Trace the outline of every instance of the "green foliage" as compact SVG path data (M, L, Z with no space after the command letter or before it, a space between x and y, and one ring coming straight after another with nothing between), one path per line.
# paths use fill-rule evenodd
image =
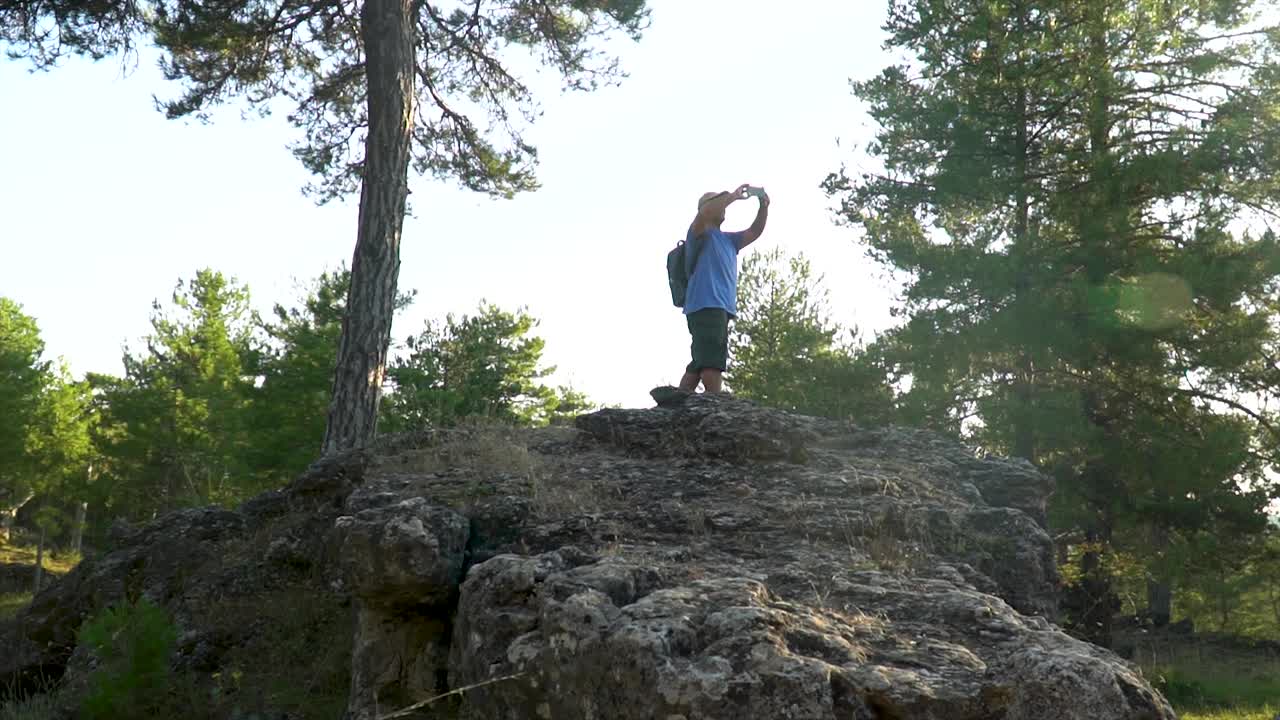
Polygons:
M469 189L506 197L537 186L531 169L537 152L523 137L517 118L529 123L535 115L530 91L503 61L502 46L510 44L530 48L541 63L561 72L570 88L591 89L620 75L592 46L596 40L619 29L637 36L646 19L645 3L636 0L531 2L523 0L499 6L448 9L435 2L414 4L416 65L420 68L416 105L412 166L420 173L454 179ZM332 3L263 2L235 11L191 1L177 3L176 11L158 2L154 26L157 45L168 53L165 75L188 85L182 98L163 104L168 117L200 114L235 93L263 111L283 95L298 108L288 116L306 138L294 146L295 156L321 180L310 189L325 200L354 192L359 187L364 149L350 139L369 123L361 23L351 21L360 11Z
M38 67L50 67L65 54L77 53L100 57L152 41L164 54L164 75L185 85L181 97L161 104L168 117L206 116L211 107L238 97L263 114L284 100L295 108L287 116L303 137L293 148L298 159L321 179L312 189L323 201L355 191L361 178L364 148L355 140L368 125L362 3L267 1L232 4L194 0L99 3L25 0L0 5L0 41L14 57L25 57ZM454 3L412 3L415 62L419 69L414 98L413 165L417 172L456 180L468 188L504 197L536 187L532 170L537 150L523 138L523 130L536 116L535 100L515 69L525 65L502 51L512 45L561 74L568 89L589 90L618 81L623 76L615 61L599 50L599 42L620 32L637 39L649 19L644 0L520 0L510 3L456 7Z
M35 515L35 524L50 537L69 529L74 518L68 511L70 503L84 499L90 493L88 470L98 455L91 439L99 416L94 410L89 382L73 380L65 363L60 363L55 371L50 373L42 398L33 438L28 444L27 451L38 472L36 487L42 502Z
M777 250L751 255L744 262L740 273L738 315L731 327L730 348L733 360L727 380L735 393L768 405L806 414L874 422L886 420L892 407L892 394L883 374L871 358L852 344L838 340L843 331L831 322L821 277L814 277L808 260L802 255L787 259Z
M601 406L584 393L570 386L560 386L555 388L551 396L544 405L544 417L549 424L561 425L571 423L577 416L598 410Z
M259 471L275 475L290 475L304 469L317 455L323 433L350 277L345 268L336 272L326 272L316 278L298 307L286 308L277 304L273 309L274 320L260 325L270 344L263 353L259 373L263 379L253 404L254 464Z
M1154 686L1180 711L1221 711L1229 713L1268 712L1280 694L1280 680L1274 676L1266 677L1256 672L1226 672L1219 666L1215 666L1211 657L1200 663L1189 663L1150 670ZM1266 715L1266 720L1273 720L1274 714Z
M28 447L39 440L39 428L42 400L48 380L48 365L40 359L45 349L35 320L23 312L21 306L9 299L0 297L0 417L5 419L0 425L0 512L9 512L12 506L22 503L35 489L38 471Z
M962 435L991 451L1028 457L1058 479L1052 523L1088 543L1146 542L1145 529L1162 528L1173 543L1193 543L1200 534L1258 533L1270 483L1266 470L1280 462L1280 419L1265 401L1280 385L1276 301L1280 278L1280 244L1258 219L1277 213L1279 155L1253 150L1256 138L1280 138L1280 77L1271 64L1280 32L1249 25L1258 2L995 2L963 0L942 11L929 0L894 2L887 25L889 44L909 59L854 87L881 127L868 149L881 167L853 176L833 174L826 188L841 198L844 218L862 231L871 256L904 274L905 324L879 342L877 352L908 389L900 399L907 419ZM1150 573L1168 575L1164 547L1149 555L1135 544L1133 555L1154 558Z
M449 316L442 322L428 321L421 334L407 339L408 355L393 362L387 372L396 389L383 402L385 427L391 431L453 425L463 418L476 416L525 425L542 425L589 403L581 393L549 387L539 382L555 369L540 366L545 342L531 333L538 322L524 311L509 312L482 302L475 315Z
M59 502L82 494L86 470L94 454L89 432L94 421L87 383L73 381L64 363L55 366L41 359L43 346L35 320L24 314L16 303L0 297L0 416L6 419L0 426L0 514L6 524L15 511L33 498L40 498L35 522L45 533L53 533L66 523L59 513Z
M1124 636L1133 651L1132 658L1150 682L1168 698L1181 717L1198 717L1216 720L1251 719L1265 712L1265 720L1271 720L1280 708L1275 705L1280 693L1280 661L1273 648L1264 644L1258 645L1238 638L1201 633L1140 630Z
M1155 681L1156 688L1177 708L1199 710L1241 708L1255 708L1259 711L1269 708L1268 704L1280 696L1280 680L1252 677L1229 676L1216 673L1206 676L1192 674L1180 669L1170 669L1157 675ZM1273 720L1274 714L1266 718Z
M169 659L177 639L177 632L166 611L143 597L133 605L105 609L81 628L79 642L97 657L98 664L88 679L88 688L81 704L81 714L87 720L111 720L128 717L157 717L164 704L164 691L169 677Z
M248 464L250 441L249 409L255 382L250 373L259 356L247 290L214 270L200 270L191 282L179 281L168 310L155 302L145 353L124 355L125 378L92 377L105 418L96 440L105 458L104 481L99 488L113 513L135 519L149 516L156 512L192 504L232 503L259 489Z
M1214 536L1207 534L1197 537L1189 552L1180 554L1185 563L1177 577L1183 588L1175 603L1176 616L1193 619L1196 629L1280 642L1280 533L1273 528L1261 537L1251 536L1242 538L1229 535Z
M34 322L22 315L25 341L12 364L32 378L21 459L0 467L0 472L23 468L23 475L6 475L22 482L24 496L38 491L39 507L30 514L52 539L70 529L74 501L89 500L100 534L102 518L143 520L172 509L199 504L239 502L264 488L286 482L318 457L351 274L343 269L317 276L294 307L276 306L271 321L261 322L249 309L248 289L212 270L201 270L193 280L178 282L171 304L153 304L152 329L141 352L125 352L125 377L90 375L86 381L74 381L64 366L52 369L38 360L39 344ZM537 322L525 312L508 313L484 304L477 314L429 324L421 336L410 340L411 355L393 364L391 374L404 388L386 401L387 427L391 430L456 423L464 417L479 416L526 425L561 423L596 407L580 390L543 384L551 369L540 366L544 341L532 334ZM407 307L414 294L401 293L396 306ZM0 387L0 393L19 386L13 380Z
M318 456L323 436L351 273L344 267L336 271L322 273L311 282L297 306L287 308L278 304L273 308L273 320L259 323L259 328L266 337L256 374L262 379L253 399L251 413L252 439L250 464L264 483L274 484L290 478L308 466ZM407 307L413 301L413 293L402 293L397 301L397 310Z

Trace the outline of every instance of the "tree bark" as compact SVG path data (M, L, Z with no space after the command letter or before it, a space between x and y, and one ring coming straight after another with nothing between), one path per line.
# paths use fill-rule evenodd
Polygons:
M1170 543L1169 528L1161 524L1156 524L1150 527L1149 547L1156 560L1152 575L1147 579L1147 615L1155 627L1163 627L1169 624L1171 620L1173 593L1173 584L1170 572L1168 555Z
M72 547L73 554L78 557L82 554L82 547L83 533L86 520L88 503L84 501L77 503L73 530Z
M1154 627L1163 627L1170 624L1173 593L1172 583L1167 579L1150 578L1147 582L1147 593L1148 615Z
M35 496L35 492L29 492L17 502L7 507L0 507L0 540L8 543L11 539L12 527L17 515L27 503L31 501Z
M1025 337L1035 321L1029 308L1032 292L1031 284L1029 218L1030 213L1029 174L1028 104L1024 50L1019 48L1017 66L1018 70L1016 112L1016 157L1017 171L1015 234L1012 248L1016 274L1014 300L1017 316L1019 334ZM1018 354L1018 369L1014 390L1017 406L1014 433L1014 455L1035 464L1037 460L1033 424L1032 406L1034 401L1034 366L1029 351L1021 350ZM1017 42L1021 43L1026 36L1026 6L1020 3L1017 7L1018 17L1018 33Z
M1102 552L1091 548L1081 556L1081 582L1084 601L1079 626L1085 639L1102 647L1111 647L1113 606L1110 579L1102 563ZM1098 533L1090 531L1087 538L1092 548L1098 548L1103 546Z
M46 534L45 528L42 524L40 527L35 566L33 588L33 595L39 594L41 588L43 577L43 559Z
M414 114L415 60L411 0L365 0L361 10L361 36L364 44L368 115L357 241L352 263L350 284L322 450L326 454L367 445L375 433L398 282L400 242L408 190L407 179Z

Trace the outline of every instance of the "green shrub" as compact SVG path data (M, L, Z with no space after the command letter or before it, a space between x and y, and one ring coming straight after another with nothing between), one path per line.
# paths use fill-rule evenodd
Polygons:
M81 703L82 716L87 720L110 720L118 718L155 716L165 700L169 682L169 659L177 640L177 632L166 611L144 598L133 605L106 609L82 627L79 640L97 659L98 665L89 676L87 692Z

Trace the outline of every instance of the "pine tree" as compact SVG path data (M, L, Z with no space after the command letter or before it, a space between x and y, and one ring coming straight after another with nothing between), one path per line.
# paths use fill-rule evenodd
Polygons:
M110 500L113 512L131 518L148 517L159 511L192 504L233 503L260 488L249 469L249 405L255 385L251 374L258 352L253 336L254 321L247 290L218 272L203 269L190 281L178 281L169 309L155 302L145 354L124 353L124 378L94 377L105 407L105 427L99 435L110 475Z
M34 589L42 588L43 556L50 541L68 530L79 530L74 524L84 519L76 516L75 507L87 497L88 471L95 455L90 432L96 419L90 402L88 382L74 380L63 362L48 375L26 451L35 470L33 488L39 505L34 515L37 534L37 556Z
M16 0L0 4L0 39L11 55L29 58L36 67L47 68L68 52L100 57L152 41L164 54L165 75L186 85L181 97L161 104L168 117L205 116L209 108L239 96L263 114L283 100L293 108L287 117L304 134L293 153L319 180L309 188L321 202L360 192L360 207L351 282L323 446L325 453L362 445L373 438L397 295L401 233L408 195L408 170L457 181L467 188L505 198L534 187L535 150L521 132L537 115L532 93L514 71L525 51L563 75L567 89L590 90L621 79L618 65L595 48L597 41L618 31L637 39L649 17L643 0L541 0L464 4L408 0L216 2L212 0L148 0L86 3L69 0Z
M822 278L814 276L809 262L802 254L786 258L779 249L750 256L744 262L739 278L738 315L731 326L730 347L732 359L727 380L735 393L768 405L802 413L868 422L882 421L889 416L892 395L883 373L850 342L840 341L846 331L832 322Z
M829 177L827 189L843 198L845 218L863 230L871 256L911 275L905 299L908 322L884 342L884 354L912 384L902 401L909 411L967 435L990 450L1028 457L1060 479L1056 519L1080 527L1086 545L1105 551L1123 528L1137 524L1193 533L1207 513L1172 513L1189 491L1212 514L1259 516L1261 496L1240 492L1240 480L1265 485L1264 467L1276 462L1277 421L1250 398L1276 384L1274 301L1279 266L1276 239L1237 230L1275 212L1280 78L1271 62L1278 33L1254 20L1255 2L1040 1L934 3L895 1L887 25L891 44L913 58L855 86L882 127L869 149L884 171ZM1086 606L1107 609L1098 556L1085 552ZM1157 473L1152 461L1189 448L1175 478ZM1108 617L1080 619L1105 642Z
M406 340L408 355L394 362L389 373L395 389L387 404L387 426L399 430L452 425L466 417L482 417L526 425L541 425L551 421L562 404L583 405L586 401L579 393L558 392L540 382L555 370L541 365L544 340L531 334L538 322L524 311L509 312L483 302L474 314L459 317L449 314L443 322L428 321L420 334Z
M30 444L38 435L42 396L48 381L48 363L42 360L44 346L36 320L24 313L22 307L8 298L0 297L0 418L4 418L0 425L0 539L7 539L16 513L36 495L39 470L28 450Z
M261 378L260 388L254 393L251 414L252 436L250 465L265 484L278 484L304 469L319 456L329 402L332 381L351 273L344 267L336 271L322 273L312 281L296 307L274 306L272 320L259 324L268 341L255 374ZM402 293L396 310L406 307L413 301L413 293Z

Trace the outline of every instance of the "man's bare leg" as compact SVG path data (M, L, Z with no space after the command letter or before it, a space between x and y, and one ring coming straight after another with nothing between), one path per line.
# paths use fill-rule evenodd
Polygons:
M701 380L706 393L718 393L722 392L723 383L722 378L722 371L712 368L706 368L701 371Z
M696 391L698 384L701 379L699 374L686 371L682 377L679 385L679 389L686 392L692 393Z

